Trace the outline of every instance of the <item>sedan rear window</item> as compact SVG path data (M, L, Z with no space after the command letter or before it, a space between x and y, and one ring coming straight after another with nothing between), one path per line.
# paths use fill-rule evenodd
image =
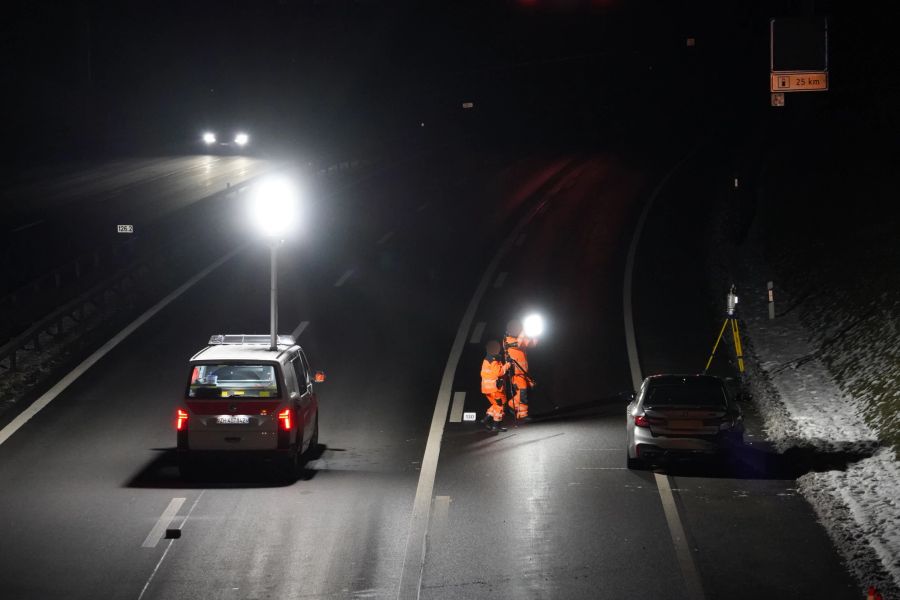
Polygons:
M279 389L275 372L274 366L270 365L235 364L221 364L217 365L197 365L193 367L190 383L187 392L187 397L202 398L263 398L279 396Z
M712 384L685 384L662 385L654 386L649 389L643 404L646 407L675 406L715 406L720 407L726 405L726 398L724 390L720 385Z

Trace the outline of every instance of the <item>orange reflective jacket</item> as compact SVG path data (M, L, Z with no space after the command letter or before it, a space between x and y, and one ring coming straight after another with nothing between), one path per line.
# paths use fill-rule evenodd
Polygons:
M517 338L510 336L506 336L505 341L509 357L517 363L513 365L515 369L513 379L514 383L521 389L527 388L527 379L524 373L528 373L528 361L525 349L534 345L537 341L522 334ZM512 343L516 343L518 347L509 347Z
M498 381L505 373L509 366L497 360L490 360L486 357L483 361L481 369L481 389L482 393L491 397L504 395L504 390L501 381L498 386Z

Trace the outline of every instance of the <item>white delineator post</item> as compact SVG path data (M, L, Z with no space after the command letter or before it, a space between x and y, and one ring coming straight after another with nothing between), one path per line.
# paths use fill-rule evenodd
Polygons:
M768 318L771 320L775 318L774 292L773 291L773 281L768 281L767 284L768 315Z

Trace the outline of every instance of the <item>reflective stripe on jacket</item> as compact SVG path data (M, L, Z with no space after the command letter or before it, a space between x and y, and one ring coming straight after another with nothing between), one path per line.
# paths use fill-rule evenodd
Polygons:
M482 362L481 373L481 392L489 396L499 395L503 395L504 391L502 385L498 387L497 380L502 377L509 366L495 359L490 359L486 357Z

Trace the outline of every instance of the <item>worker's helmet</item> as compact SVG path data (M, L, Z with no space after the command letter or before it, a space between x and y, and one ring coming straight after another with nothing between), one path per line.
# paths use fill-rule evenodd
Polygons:
M501 350L501 346L499 342L495 340L489 340L486 344L486 351L488 355L495 356L500 354Z
M517 337L522 334L523 327L522 322L518 319L511 319L507 324L506 331L509 336Z

